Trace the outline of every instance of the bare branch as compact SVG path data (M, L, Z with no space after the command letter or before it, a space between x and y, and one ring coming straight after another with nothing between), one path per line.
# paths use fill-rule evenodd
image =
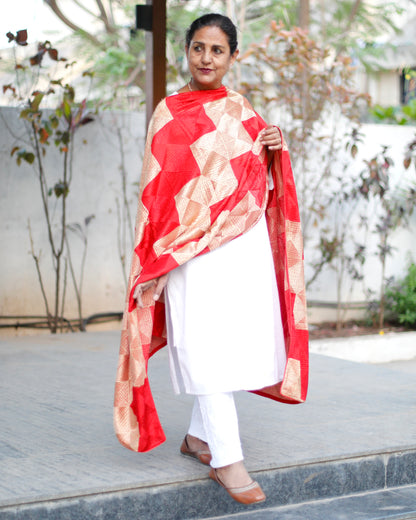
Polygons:
M76 297L78 309L79 323L79 329L82 331L86 331L83 323L82 308L82 294L81 296L82 288L82 279L83 271L85 263L86 252L86 248L84 246L84 251L82 260L81 271L81 279L79 285L78 285L76 277L75 271L72 260L68 238L66 235L65 240L68 254L68 258L71 276Z
M28 219L28 227L30 243L31 251L32 258L34 259L36 267L38 278L40 285L41 291L45 306L46 314L47 319L50 330L52 330L53 326L51 319L51 315L49 309L48 301L45 290L39 262L39 256L35 254L32 232L30 222Z
M354 22L360 7L362 3L362 0L355 0L355 2L350 12L345 29L339 37L341 41L342 42L343 38L348 34L351 29L353 22ZM338 48L336 56L335 61L338 57L345 49L345 44L341 42L341 46Z
M115 21L113 5L113 0L109 0L109 15L110 21L112 25L115 25Z
M133 69L129 76L122 84L125 88L133 84L137 85L144 90L145 87L144 82L144 74L143 67L141 64L139 65Z
M350 30L353 23L357 15L357 14L362 2L362 0L356 0L350 12L350 14L348 18L346 27L343 34L347 34Z
M78 0L72 0L75 4L85 12L91 16L98 19L99 18L97 15L97 14L90 10L86 7Z
M66 25L74 31L79 32L88 39L95 45L101 48L104 47L100 40L90 33L86 31L77 25L67 18L61 10L57 3L57 0L44 0L45 2L65 25Z
M62 296L61 307L61 313L60 317L61 321L61 332L63 332L63 327L65 322L64 313L65 301L66 297L67 279L67 270L68 272L67 265L67 259L65 259L64 269L63 286Z
M38 170L38 176L41 192L42 202L45 216L47 224L48 234L48 239L51 247L51 251L54 258L56 258L56 250L55 243L52 230L52 224L49 212L48 197L48 188L46 182L45 174L43 166L42 155L38 138L38 136L34 121L31 125L32 131L32 135L35 146L35 152L37 160Z
M110 24L108 17L102 2L101 0L96 0L96 2L100 12L100 17L99 17L103 22L108 33L113 34L116 32L114 25Z

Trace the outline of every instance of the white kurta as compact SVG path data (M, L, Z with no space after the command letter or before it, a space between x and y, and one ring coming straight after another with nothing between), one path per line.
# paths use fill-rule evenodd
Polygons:
M248 232L213 251L194 258L170 272L166 292L166 315L171 376L175 392L183 391L192 394L205 394L243 390L256 390L283 380L286 357L278 294L272 257L265 216Z

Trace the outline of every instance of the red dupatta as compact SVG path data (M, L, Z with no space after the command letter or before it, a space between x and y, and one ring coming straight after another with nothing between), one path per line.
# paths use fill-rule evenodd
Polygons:
M305 401L308 381L308 341L305 292L303 278L303 250L296 194L287 146L273 156L272 173L275 188L269 192L265 151L258 138L259 133L266 125L242 95L222 87L216 90L185 93L167 97L157 106L149 127L141 178L139 204L136 221L136 236L123 322L115 392L114 424L118 439L124 446L135 451L148 451L166 440L152 398L147 375L148 358L166 344L164 297L155 303L152 288L144 294L144 308L138 308L132 296L137 284L156 278L200 254L206 253L246 232L257 223L265 211L275 265L286 344L287 364L283 382L255 392L278 400L295 403Z

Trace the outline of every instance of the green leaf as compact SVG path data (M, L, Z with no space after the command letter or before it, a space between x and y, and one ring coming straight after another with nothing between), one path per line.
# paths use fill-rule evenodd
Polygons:
M48 135L51 135L52 133L52 128L50 122L51 121L43 121L44 125L44 128Z
M23 119L28 119L32 112L31 109L24 109L22 110L21 111L19 117Z
M414 102L409 102L409 104L402 107L402 112L411 119L415 120L416 118L416 103ZM411 100L414 101L416 100Z
M56 197L58 198L61 196L67 197L65 196L67 196L69 192L69 188L67 184L62 182L57 182L59 183L56 183L53 189Z
M37 111L39 110L39 106L44 96L44 93L40 92L36 92L34 97L32 101L30 102L30 106L32 111Z
M397 124L402 126L407 124L408 123L408 119L407 118L398 116L397 118L396 116L396 122Z
M59 126L59 119L55 115L51 115L49 119L50 119L50 123L52 128L55 129Z
M17 151L17 147L16 146L13 150L13 154L16 150L17 152L17 156L16 161L18 165L21 165L21 161L23 160L30 164L34 163L35 157L35 156L32 152L28 152L24 149Z
M91 221L91 220L95 218L95 216L96 215L92 214L88 216L87 216L84 221L86 226L88 226Z
M33 163L35 159L35 155L34 154L30 152L26 152L23 156L23 159L30 164L32 164Z
M71 121L72 115L71 106L66 98L65 100L64 98L63 105L63 114L68 123L72 122Z
M67 84L66 84L64 88L65 88L65 92L64 97L69 103L73 103L75 98L75 90L71 85Z
M70 135L69 131L64 131L61 138L61 142L66 145L70 142Z

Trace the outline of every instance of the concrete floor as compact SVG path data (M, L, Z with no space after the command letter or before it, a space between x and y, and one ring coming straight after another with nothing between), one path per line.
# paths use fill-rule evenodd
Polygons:
M114 379L117 364L119 333L115 331L5 338L0 343L0 385L2 400L0 412L0 507L67 497L85 496L91 494L207 478L208 469L179 454L178 449L187 428L192 404L192 396L175 396L171 388L166 352L162 350L150 361L149 374L151 385L167 441L161 446L146 454L133 453L119 445L112 428L112 404ZM248 470L255 471L289 467L320 461L340 460L350 457L416 447L416 360L378 365L364 364L313 354L311 358L310 387L307 403L300 405L284 405L243 391L236 396L239 413L241 434Z

